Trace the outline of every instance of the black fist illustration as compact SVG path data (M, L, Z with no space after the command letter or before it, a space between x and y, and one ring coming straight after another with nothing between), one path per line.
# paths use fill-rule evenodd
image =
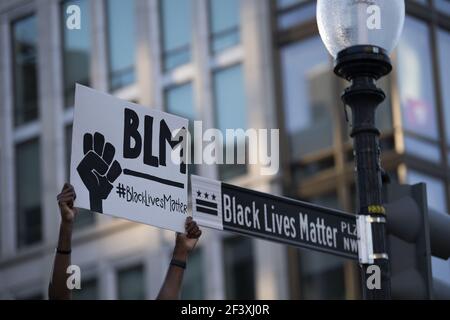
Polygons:
M91 211L102 213L102 201L108 197L113 187L112 183L115 181L122 172L120 164L116 161L112 161L115 154L115 149L113 145L109 143L105 143L105 139L103 135L97 132L93 135L88 133L84 135L83 143L84 157L78 166L77 170L90 195L90 207Z

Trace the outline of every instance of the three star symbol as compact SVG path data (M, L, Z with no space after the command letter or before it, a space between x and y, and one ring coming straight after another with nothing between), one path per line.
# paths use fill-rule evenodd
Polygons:
M211 198L214 202L216 199L216 195L212 193L211 194L206 192L205 193L204 191L203 196L205 199L209 199L210 195L211 197ZM202 192L199 190L197 190L197 197L200 198L202 197Z

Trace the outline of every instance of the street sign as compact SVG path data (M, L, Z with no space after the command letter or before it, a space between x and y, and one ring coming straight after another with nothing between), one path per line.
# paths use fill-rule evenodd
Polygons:
M77 84L75 96L74 122L73 126L70 180L77 193L76 206L81 208L175 231L183 232L185 220L188 214L187 209L188 192L187 167L183 156L187 140L177 133L185 133L189 120L128 102Z
M192 196L193 216L199 225L220 230L224 230L277 242L324 252L351 259L358 260L358 243L356 227L356 216L344 212L283 197L271 195L239 187L218 181L192 175L191 179L192 189Z

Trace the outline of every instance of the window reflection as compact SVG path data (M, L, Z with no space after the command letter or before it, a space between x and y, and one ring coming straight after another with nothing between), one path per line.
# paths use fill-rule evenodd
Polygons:
M17 145L15 150L16 176L16 199L17 221L17 239L19 248L31 245L41 241L42 237L41 195L39 190L41 190L40 181L40 153L39 140L35 139Z
M134 0L122 1L124 0L108 0L106 4L107 6L108 34L109 64L109 74L110 90L114 90L130 84L135 81L135 49L136 45L134 37L135 33L135 4Z
M309 1L310 0L277 0L277 7L282 8L290 7L291 6L301 3Z
M214 77L215 115L217 126L225 137L227 129L247 129L247 117L243 73L241 65L237 65L214 72ZM219 165L219 175L221 180L227 180L246 173L247 169L246 164L237 164L237 149L247 145L243 138L240 136L233 141L225 141L223 155L225 163L226 155L226 145L231 145L230 150L234 145L234 152L235 164L229 164Z
M310 21L314 19L316 14L316 1L306 0L277 0L277 7L278 15L277 20L278 28L282 30L287 29L298 26L299 24L304 23Z
M450 15L450 1L448 0L434 0L434 4L435 6L439 11L448 15Z
M226 299L255 299L254 263L252 241L250 238L242 237L232 237L224 240L223 248L224 252L225 274L226 295Z
M407 135L409 133L437 140L438 138L438 130L436 120L434 84L432 71L429 32L428 27L423 23L413 18L409 17L405 21L405 27L398 48L398 71L399 87L402 110L403 125ZM421 157L436 161L440 161L439 151L436 145L417 139L410 135L405 137L405 144L407 152L415 155ZM427 152L423 152L426 148Z
M165 94L165 100L166 108L167 112L189 119L189 131L191 136L190 157L190 161L188 166L188 170L189 174L196 174L198 169L193 160L194 150L194 143L193 128L194 122L197 118L195 109L194 105L194 101L192 83L187 83L166 89Z
M30 16L16 21L12 24L13 54L14 90L14 124L17 126L28 122L38 118L38 104L37 81L37 25L35 16Z
M300 250L299 258L301 275L300 283L301 287L301 295L302 299L345 299L346 295L344 269L343 265L345 261L344 259L327 254L320 253L309 250Z
M119 300L141 300L145 299L145 284L144 269L143 265L135 266L120 270L117 275L117 279L118 297Z
M239 0L210 0L209 4L210 14L211 44L211 48L214 53L221 51L237 44L240 40L239 26L240 20Z
M163 0L159 2L161 11L162 42L163 52L163 64L165 70L169 70L181 65L188 63L191 59L191 49L192 27L191 23L192 9L192 0Z
M88 86L90 85L90 69L91 47L91 34L89 1L85 0L67 0L62 2L61 11L62 20L60 25L65 26L66 20L68 16L66 12L67 8L71 5L76 5L80 7L81 13L81 29L69 29L65 27L62 28L63 58L64 95L65 102L65 106L69 107L74 105L74 92L76 83Z
M300 248L298 257L300 276L301 299L345 299L346 293L344 267L345 259L328 254L301 249ZM340 209L337 196L335 193L319 196L309 199L310 202L330 208Z
M445 118L446 128L446 133L448 146L450 146L450 92L449 88L450 80L450 61L448 57L448 53L450 52L450 32L446 32L439 29L437 39L438 37L438 49L440 69L440 75L441 91Z
M333 94L333 75L331 71L329 56L319 37L315 37L282 48L281 55L284 105L285 109L285 123L287 132L289 136L291 153L294 160L298 160L306 155L332 147L333 141L333 131L332 108L336 99Z

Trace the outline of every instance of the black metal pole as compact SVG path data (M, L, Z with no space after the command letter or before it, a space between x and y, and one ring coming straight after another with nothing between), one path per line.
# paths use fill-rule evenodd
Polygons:
M384 92L376 86L376 80L389 73L392 69L388 55L383 49L375 46L364 45L351 47L340 52L336 58L335 73L351 82L351 86L346 89L342 95L342 101L352 109L352 129L351 136L354 142L354 151L356 171L356 185L359 202L357 214L372 216L374 221L385 220L380 218L385 218L385 211L382 205L382 173L380 157L381 152L379 144L379 137L380 133L375 124L375 115L377 107L385 98ZM373 265L378 266L381 273L381 289L367 287L367 281L372 274L367 272L368 264L361 264L361 270L363 298L369 300L390 299L390 266L387 254L386 228L385 223L372 223L373 255Z

